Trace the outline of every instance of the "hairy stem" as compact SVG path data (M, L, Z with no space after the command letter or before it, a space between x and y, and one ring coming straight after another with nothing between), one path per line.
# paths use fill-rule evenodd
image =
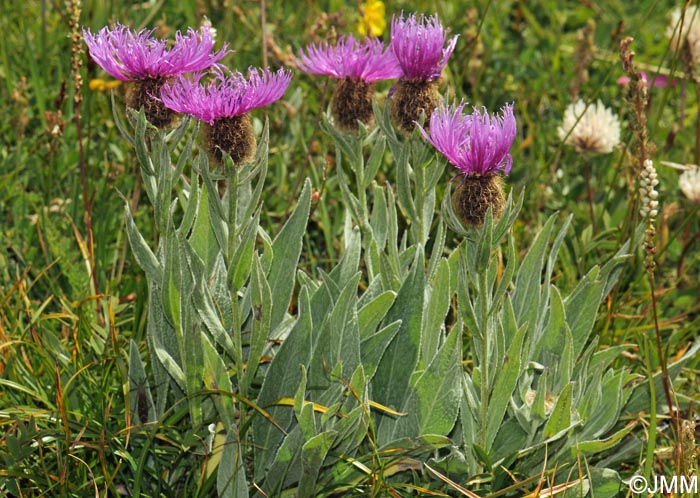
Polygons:
M487 272L482 270L479 274L479 289L480 323L481 354L480 361L480 420L479 441L482 447L486 449L490 385L489 364L490 349L488 328L489 315L487 293Z

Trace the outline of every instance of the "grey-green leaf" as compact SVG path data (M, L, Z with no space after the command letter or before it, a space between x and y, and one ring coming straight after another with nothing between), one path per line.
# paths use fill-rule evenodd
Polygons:
M272 309L270 326L273 330L282 320L287 309L293 292L295 279L296 269L300 256L310 208L311 194L311 182L307 179L305 183L297 206L275 239L272 246L273 252L273 259L268 278L271 286L272 298Z

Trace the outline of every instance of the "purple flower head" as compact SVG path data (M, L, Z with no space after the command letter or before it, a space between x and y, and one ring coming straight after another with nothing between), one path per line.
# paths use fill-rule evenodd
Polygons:
M285 92L291 79L291 73L280 68L275 74L268 69L260 70L251 67L248 71L248 78L239 72L225 71L219 65L210 71L214 78L207 84L200 83L205 73L195 73L192 79L181 75L171 84L166 82L161 91L161 100L169 108L178 112L188 114L211 125L219 118L242 115L254 109L268 105L280 99Z
M318 75L324 75L339 79L346 78L358 78L368 83L384 80L398 78L402 75L402 70L392 51L384 48L384 44L380 40L367 38L364 42L357 41L351 34L339 39L336 46L332 46L326 42L322 42L319 46L309 45L306 50L308 55L300 50L300 60L297 61L299 68L305 72Z
M415 14L411 14L405 21L402 14L398 19L395 15L392 20L391 46L402 69L404 78L431 80L439 77L454 49L459 35L454 36L448 42L446 31L439 22L437 15L426 17L422 13L418 19Z
M513 113L512 104L507 104L503 107L501 115L489 115L485 107L482 112L475 107L473 114L465 116L462 112L466 104L448 106L442 105L433 112L430 118L430 136L421 127L420 130L426 140L442 153L454 166L467 176L493 174L500 171L507 175L512 168L512 157L509 152L516 134L516 123Z
M168 49L166 41L152 37L153 30L143 30L134 34L129 27L117 24L114 28L103 27L95 36L88 30L83 29L83 36L88 46L90 55L108 74L122 81L129 81L172 76L188 72L197 71L209 68L223 58L227 54L226 45L221 51L212 53L214 43L210 29L203 29L199 32L189 29L186 36L177 31L174 45Z

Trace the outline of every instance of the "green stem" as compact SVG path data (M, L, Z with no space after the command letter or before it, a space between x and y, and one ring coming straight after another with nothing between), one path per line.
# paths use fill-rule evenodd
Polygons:
M663 347L659 325L658 312L658 305L655 293L655 279L653 269L648 272L649 273L653 317L657 352L661 368L661 374L665 398L668 406L669 414L673 423L674 431L678 437L680 434L680 428L678 425L678 418L672 397L672 386L668 370L667 355Z
M478 297L480 309L480 337L481 343L480 372L480 425L479 438L481 446L487 451L486 444L490 385L489 364L490 349L488 328L489 317L487 283L487 272L483 271L479 273L479 295Z
M649 419L648 436L644 472L644 477L648 480L650 479L654 457L654 453L656 442L657 419L656 402L656 397L653 372L651 364L650 349L650 345L647 336L644 334L641 342L644 346L644 359L649 381L650 408Z
M596 223L594 206L593 193L591 185L591 168L590 159L587 158L585 162L585 176L587 191L587 197L589 208L591 220L593 235L596 231Z
M425 172L422 164L413 164L415 179L415 204L417 220L416 227L417 228L416 241L420 243L424 246L427 241L424 240L425 222L424 218L425 190Z
M226 167L227 196L228 204L228 238L226 259L229 266L232 262L236 249L238 241L237 224L238 200L239 178L239 171L237 167ZM232 289L231 301L233 314L232 339L234 346L235 359L234 359L237 379L241 379L243 368L243 357L241 333L241 321L237 289Z
M228 206L228 236L227 253L226 257L228 263L231 261L235 252L237 235L237 222L238 200L238 184L239 176L237 168L234 166L230 168L227 167L226 175Z
M361 150L360 152L358 164L354 165L354 168L356 179L358 198L361 210L359 224L360 222L361 230L364 232L368 223L368 211L366 191L364 187L365 180L364 175L364 167Z

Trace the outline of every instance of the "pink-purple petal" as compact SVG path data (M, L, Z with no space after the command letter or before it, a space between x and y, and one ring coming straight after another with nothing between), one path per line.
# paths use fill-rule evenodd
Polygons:
M447 33L439 21L437 15L427 17L422 14L418 17L412 13L405 21L402 15L392 19L391 47L402 69L404 77L412 79L422 79L431 80L439 77L453 52L458 38L457 34L447 41Z
M228 52L225 46L220 52L212 52L214 42L209 28L198 31L189 29L186 36L177 31L174 45L168 49L166 41L152 37L153 31L144 30L134 33L125 25L117 25L113 28L104 27L94 36L89 30L83 30L83 35L92 58L110 75L123 81L131 81L141 79L176 76L183 73L207 69L222 59Z
M274 73L267 69L263 70L249 69L247 78L239 72L224 71L220 66L211 70L212 79L207 83L201 83L205 73L195 73L192 79L181 75L172 84L166 83L161 90L161 100L169 108L181 113L189 114L199 120L212 124L218 118L242 115L254 109L268 105L280 99L285 92L291 79L291 73L282 69Z
M300 50L297 62L300 69L311 74L330 76L337 79L346 78L358 78L370 83L382 80L398 78L403 74L393 53L390 49L386 49L380 40L367 38L363 41L356 40L351 34L340 38L335 46L323 41L318 45L308 45L305 52Z
M470 116L463 114L465 103L457 105L440 106L431 114L429 135L423 128L418 128L424 138L446 157L451 163L465 175L484 175L499 172L508 175L512 167L512 157L509 152L517 132L517 128L511 103L504 106L500 115L490 115L486 109L480 110L475 108Z

